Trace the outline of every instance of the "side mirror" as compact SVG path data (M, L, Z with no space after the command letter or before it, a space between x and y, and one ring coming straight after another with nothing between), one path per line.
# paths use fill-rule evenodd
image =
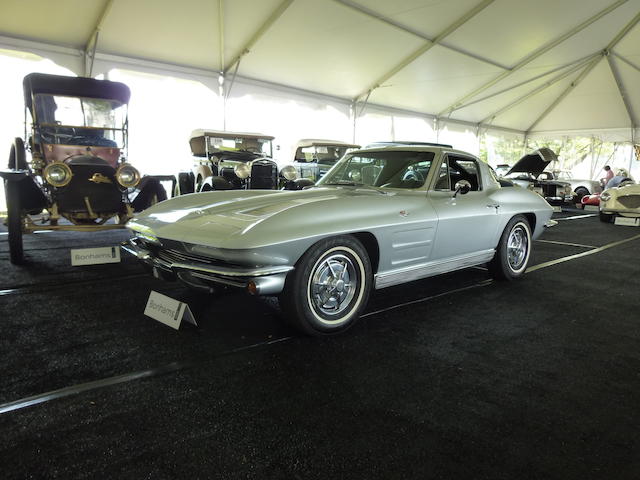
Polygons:
M471 189L471 185L469 181L463 179L456 182L455 187L454 198L458 193L463 194L464 194L468 193Z

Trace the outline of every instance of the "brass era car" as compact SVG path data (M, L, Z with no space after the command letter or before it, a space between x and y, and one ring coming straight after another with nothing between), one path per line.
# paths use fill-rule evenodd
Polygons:
M22 235L37 230L72 230L89 231L122 228L135 212L143 210L158 201L166 199L166 193L158 177L142 177L137 169L126 162L125 152L127 140L127 106L130 96L129 88L122 83L85 78L32 73L24 78L25 119L30 113L31 127L28 134L25 127L26 148L23 138L16 138L11 148L7 170L0 170L0 175L4 178L7 203L7 221L11 263L22 263L24 258ZM32 158L27 159L27 148ZM115 223L106 223L114 217Z
M191 287L210 292L215 284L243 288L253 295L278 295L284 313L301 331L318 335L336 333L352 325L366 305L370 291L476 265L487 264L495 278L514 279L526 271L533 242L549 223L553 209L540 195L507 182L501 184L489 166L472 155L445 145L389 145L347 153L314 187L296 191L223 191L181 196L152 207L128 222L134 237L122 247L136 256L159 276L169 279L178 279Z

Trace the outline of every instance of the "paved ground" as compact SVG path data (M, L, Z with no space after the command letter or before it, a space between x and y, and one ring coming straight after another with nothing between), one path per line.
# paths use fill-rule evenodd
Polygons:
M149 278L130 258L117 265L70 267L68 248L113 245L127 236L122 232L37 234L26 238L27 266L15 267L8 262L6 235L0 229L0 362L3 374L0 389L0 417L2 478L486 478L631 479L640 477L640 322L638 295L640 288L640 229L604 224L579 212L556 214L559 224L536 242L529 274L513 283L492 283L483 269L471 269L375 292L363 320L343 336L326 339L302 337L282 324L276 303L236 293L211 298L194 295L178 285ZM151 288L190 303L200 327L187 325L177 332L142 315ZM9 411L11 402L63 388L60 398L37 398L40 403Z

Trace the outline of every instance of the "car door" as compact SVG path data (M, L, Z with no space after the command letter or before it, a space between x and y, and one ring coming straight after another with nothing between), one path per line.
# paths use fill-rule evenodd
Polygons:
M432 186L428 195L438 217L438 225L432 255L433 260L445 260L453 257L466 256L496 248L495 241L499 218L498 212L499 206L489 197L484 189L478 160L474 158L446 152L440 163L440 168L434 177ZM467 194L455 193L455 185L460 180L468 180L471 184L471 189Z

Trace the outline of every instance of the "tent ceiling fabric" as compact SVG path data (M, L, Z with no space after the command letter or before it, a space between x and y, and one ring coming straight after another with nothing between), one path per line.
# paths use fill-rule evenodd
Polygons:
M57 0L3 0L0 5L0 35L85 51L97 31L96 53L152 61L170 66L191 67L216 73L225 70L228 77L236 71L239 76L376 105L398 108L470 122L503 127L527 132L625 128L638 127L640 104L640 38L640 0L454 0L183 0L179 3L172 0Z

